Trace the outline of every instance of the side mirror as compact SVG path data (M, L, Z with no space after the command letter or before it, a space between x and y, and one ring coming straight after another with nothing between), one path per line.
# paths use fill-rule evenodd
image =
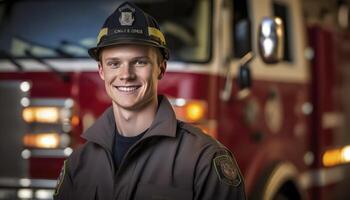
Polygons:
M282 60L283 59L284 51L284 39L285 39L282 19L277 17L273 18L265 17L262 21L259 27L258 43L259 49L259 53L264 62L267 63L271 64L276 63Z
M234 37L234 56L237 58L241 58L248 53L252 51L251 46L251 28L250 30L251 25L250 21L247 19L241 19L235 26Z

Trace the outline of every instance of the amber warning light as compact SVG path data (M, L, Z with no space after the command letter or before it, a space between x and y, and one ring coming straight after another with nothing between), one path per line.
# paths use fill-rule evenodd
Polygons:
M350 145L345 146L340 148L329 150L328 150L324 153L322 158L323 164L324 166L329 167L347 163L350 163Z
M26 134L23 139L23 142L26 147L35 148L58 148L60 144L60 138L59 134L55 133L42 133L40 134Z
M192 124L200 129L207 134L213 136L215 139L217 136L217 123L215 119L209 119L208 116L208 104L206 101L202 100L195 99L173 98L169 98L170 102L172 105L178 119Z
M58 123L60 118L59 111L60 110L56 107L28 107L24 109L22 115L23 115L23 119L28 123L38 122L41 123Z

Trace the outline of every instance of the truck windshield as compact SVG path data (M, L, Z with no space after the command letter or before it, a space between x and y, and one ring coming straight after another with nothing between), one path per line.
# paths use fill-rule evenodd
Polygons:
M98 32L108 15L112 13L122 1L110 0L97 1L89 0L77 0L73 1L67 0L6 0L0 2L0 53L0 58L8 58L9 54L12 58L31 58L27 55L30 54L40 58L88 58L87 49L95 45ZM207 62L210 56L211 4L210 0L179 0L175 1L157 0L135 0L135 3L157 19L160 23L161 29L164 33L169 47L171 51L171 60L193 62Z

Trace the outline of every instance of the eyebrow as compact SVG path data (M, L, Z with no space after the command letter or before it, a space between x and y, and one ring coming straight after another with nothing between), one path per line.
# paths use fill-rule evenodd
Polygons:
M103 60L108 61L119 61L121 59L113 57L112 57L110 58L106 58Z
M147 56L141 56L139 57L135 57L131 59L133 60L144 59L151 60L151 58Z
M139 57L134 57L129 60L133 60L144 59L151 60L151 58L147 56L137 56ZM117 57L110 57L108 58L103 59L106 61L118 61L123 60Z

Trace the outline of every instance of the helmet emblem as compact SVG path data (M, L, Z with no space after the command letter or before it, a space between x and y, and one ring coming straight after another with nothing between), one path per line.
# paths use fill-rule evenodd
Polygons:
M124 7L119 8L119 12L121 12L121 14L119 18L119 21L122 26L132 26L133 23L135 19L134 16L135 8L134 8L127 4L128 5L122 6Z
M134 20L133 13L131 12L122 12L120 17L119 20L120 24L124 26L131 26L133 24Z

